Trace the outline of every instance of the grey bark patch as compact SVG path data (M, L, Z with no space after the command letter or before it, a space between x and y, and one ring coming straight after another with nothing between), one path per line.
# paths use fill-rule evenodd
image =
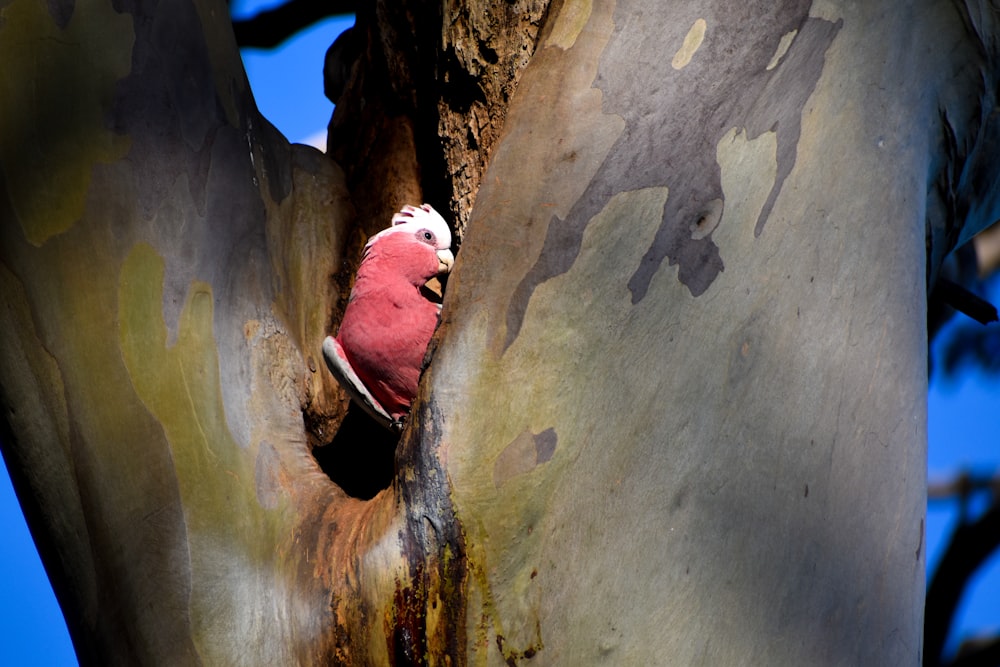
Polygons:
M229 298L248 272L268 267L263 204L255 154L273 201L280 202L291 191L291 150L272 126L258 114L249 95L233 95L238 126L230 124L223 97L232 91L218 91L204 31L189 29L202 23L192 4L167 4L151 10L139 10L137 0L118 0L116 10L133 14L136 31L130 74L117 83L114 103L105 120L111 129L131 139L129 156L138 214L147 221L140 234L157 248L176 247L167 261L163 295L163 313L168 332L167 345L176 343L178 320L192 281L201 280L212 284L216 300L215 318L258 316L238 309L252 306L245 298ZM241 327L220 327L216 331L230 331L228 340L219 340L222 348L243 349ZM248 358L238 354L227 358L242 360L241 378L249 376ZM235 431L234 435L244 447L249 436ZM223 386L224 396L237 389L232 383ZM208 224L184 223L199 218ZM261 289L271 289L267 283L260 282Z
M498 488L514 477L530 472L538 466L551 460L556 448L558 439L556 431L551 427L539 433L533 434L525 430L506 446L497 458L494 464L493 479L495 487Z
M654 2L652 12L644 0L623 0L615 7L615 29L603 54L594 86L603 92L603 112L621 116L627 125L583 194L564 219L552 216L540 257L516 287L508 309L506 348L517 338L531 294L538 285L569 270L580 251L584 228L614 194L627 190L667 186L670 192L656 236L628 281L633 303L641 301L664 258L678 267L678 278L695 297L704 293L725 266L710 231L692 233L707 216L721 216L724 199L715 146L732 127L745 128L750 139L770 130L777 133L777 177L754 230L759 235L795 162L803 108L820 78L826 53L842 24L807 16L811 3L805 0L735 3L719 1L664 11ZM675 70L670 59L698 18L708 21L704 40L684 67ZM787 51L773 64L781 39L793 31L797 31Z
M264 509L275 509L278 505L281 489L280 458L274 446L265 441L260 444L255 467L255 485L257 500Z
M534 436L534 442L536 453L536 462L539 464L549 461L552 457L556 448L558 437L554 428L549 428L544 431Z
M755 225L755 236L759 236L787 177L795 164L799 139L801 135L801 122L802 112L808 99L812 95L823 68L825 54L842 25L842 19L835 23L809 17L793 41L789 51L775 70L775 76L768 80L761 94L749 111L745 125L749 139L757 138L766 131L775 131L777 142L777 172L774 185Z

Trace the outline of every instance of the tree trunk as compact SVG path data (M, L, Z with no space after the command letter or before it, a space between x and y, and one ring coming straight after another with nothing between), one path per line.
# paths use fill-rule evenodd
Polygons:
M331 125L331 161L312 149L289 145L254 109L222 3L119 4L12 1L0 8L2 218L0 384L3 449L83 664L919 664L924 565L925 285L952 246L1000 216L997 193L996 11L959 3L627 1L511 5L474 0L442 9L379 3L358 17L364 48ZM352 410L320 361L320 342L337 324L361 243L398 205L425 199L452 213L462 244L420 394L398 448ZM388 452L395 470L363 492L353 486Z

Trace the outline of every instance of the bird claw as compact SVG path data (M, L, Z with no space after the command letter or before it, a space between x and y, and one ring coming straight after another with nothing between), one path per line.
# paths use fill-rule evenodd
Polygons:
M331 336L327 336L322 345L323 355L327 365L331 372L352 399L357 403L374 419L385 428L396 433L401 432L405 423L405 415L398 418L393 418L372 395L353 369L340 343Z

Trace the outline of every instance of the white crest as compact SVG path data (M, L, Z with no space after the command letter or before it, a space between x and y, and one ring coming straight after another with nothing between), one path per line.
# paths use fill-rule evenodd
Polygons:
M433 247L437 250L445 250L450 249L452 240L450 231L444 219L430 205L426 203L419 207L406 205L392 217L392 226L379 232L370 238L366 245L366 250L379 238L398 232L416 233L422 229L426 229L434 234L435 240Z

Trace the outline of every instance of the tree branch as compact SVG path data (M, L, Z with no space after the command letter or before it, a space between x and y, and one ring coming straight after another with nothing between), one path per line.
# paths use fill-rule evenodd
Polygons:
M964 501L972 492L989 491L996 494L1000 491L1000 476L976 475L965 472L952 479L944 481L929 482L927 492L928 500L948 500L957 496Z
M261 12L247 19L233 21L233 28L239 47L274 48L299 31L326 17L338 15L346 15L355 13L356 7L354 0L329 0L325 2L317 2L313 0L291 0L272 9Z
M942 277L938 281L935 289L946 303L956 310L984 325L998 321L998 313L996 307L962 285Z
M970 577L1000 544L1000 504L995 496L990 506L984 514L974 521L962 522L956 529L928 586L925 611L924 655L928 665L942 664L942 654L955 611Z
M987 639L967 641L962 644L955 659L947 663L948 667L994 667L1000 663L1000 637L993 637Z

